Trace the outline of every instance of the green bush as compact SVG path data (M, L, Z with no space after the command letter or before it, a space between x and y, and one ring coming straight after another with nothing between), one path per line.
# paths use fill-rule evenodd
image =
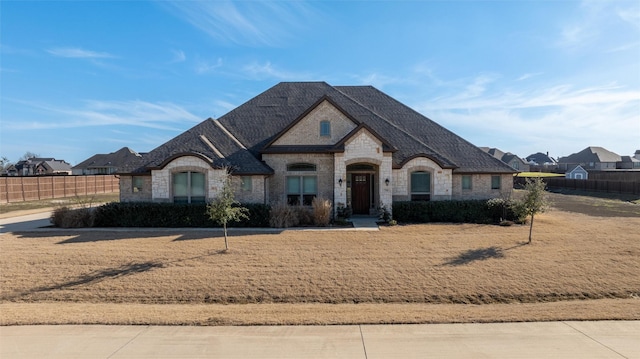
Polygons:
M97 208L95 212L95 227L101 227L200 227L221 227L210 219L207 213L206 204L186 204L135 202L124 202L122 203L109 203ZM249 210L248 219L237 222L229 222L228 227L269 227L269 216L270 206L262 204L249 203L241 205Z
M441 201L417 201L413 202L409 201L393 203L393 218L399 222L412 223L446 222L455 223L479 223L484 224L495 223L499 223L503 220L515 220L513 212L510 206L510 201L496 199L487 201L483 200Z

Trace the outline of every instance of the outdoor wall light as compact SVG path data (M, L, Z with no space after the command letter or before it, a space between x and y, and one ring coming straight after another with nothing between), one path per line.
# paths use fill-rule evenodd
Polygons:
M385 178L385 185L388 186L389 186L390 181L388 177L386 180Z
M341 177L338 181L339 186L341 187L343 182L342 178Z

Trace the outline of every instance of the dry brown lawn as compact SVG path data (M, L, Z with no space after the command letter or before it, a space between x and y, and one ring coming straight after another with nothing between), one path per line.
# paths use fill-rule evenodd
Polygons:
M533 244L526 245L528 226L505 226L436 224L384 227L378 232L342 231L284 231L280 233L251 233L231 230L230 252L222 252L223 240L219 231L67 231L34 232L0 235L0 324L57 323L157 324L314 324L458 322L601 319L640 319L640 218L626 217L605 218L552 210L535 218Z

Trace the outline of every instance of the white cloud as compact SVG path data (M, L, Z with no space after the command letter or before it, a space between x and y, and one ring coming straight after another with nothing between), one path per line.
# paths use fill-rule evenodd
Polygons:
M199 60L196 65L195 69L196 73L200 74L204 74L213 72L217 69L223 66L223 61L220 57L214 62L213 63L203 60Z
M538 72L536 73L526 73L522 75L516 79L517 81L521 81L534 77L544 74L542 72Z
M296 31L304 27L306 19L310 18L310 7L305 2L299 1L270 2L264 1L247 1L239 2L227 0L219 1L176 1L158 2L162 6L168 7L170 12L177 15L209 36L218 40L244 45L256 45L281 46L285 40L293 37Z
M491 89L481 86L487 82L474 78L467 86L459 86L460 95L453 91L436 99L420 103L415 108L475 144L494 147L508 146L502 150L517 153L524 156L537 151L550 150L563 155L567 155L589 146L601 146L622 154L632 152L637 145L640 134L640 91L611 84L602 86L580 87L572 85L560 85L549 87L539 84L535 88L515 90L502 86Z
M82 58L86 59L107 58L114 58L115 56L108 53L102 52L98 52L76 48L67 47L65 48L56 48L45 50L50 54L55 56L69 58Z
M308 79L311 75L304 73L298 73L279 69L271 64L270 62L267 62L263 64L254 63L247 65L243 67L243 71L248 75L253 78L263 79L266 78L271 78L283 81L291 81L295 80L299 81Z
M172 49L171 51L173 55L172 61L170 62L174 63L183 62L186 60L186 54L181 50L174 50Z
M139 100L127 101L100 101L92 100L86 102L78 108L61 107L53 105L21 101L13 101L43 114L37 117L50 120L46 121L25 121L8 119L6 128L13 130L31 130L109 126L121 126L150 128L164 130L179 131L185 121L195 123L203 120L176 104L164 102L153 103Z

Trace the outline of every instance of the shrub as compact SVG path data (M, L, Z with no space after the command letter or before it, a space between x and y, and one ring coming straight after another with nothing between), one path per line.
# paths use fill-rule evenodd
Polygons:
M393 218L400 222L417 223L440 222L465 223L498 223L502 220L513 220L514 216L508 201L499 199L490 201L480 200L444 201L414 202L393 202Z
M221 227L210 219L206 212L206 204L178 204L168 203L128 202L118 203L113 202L103 205L97 208L95 212L95 226L100 227ZM269 227L269 205L250 203L241 205L249 210L249 219L238 221L229 222L228 227Z
M313 223L318 226L328 226L330 222L331 218L332 206L331 201L327 199L319 197L315 197L312 202L313 214Z
M286 228L296 226L300 223L298 213L295 208L285 203L278 202L272 205L270 213L269 222L270 226L276 228Z
M73 209L66 207L61 207L54 210L50 219L51 222L54 226L62 228L76 228L91 227L94 225L95 217L95 211L91 208L83 208Z

